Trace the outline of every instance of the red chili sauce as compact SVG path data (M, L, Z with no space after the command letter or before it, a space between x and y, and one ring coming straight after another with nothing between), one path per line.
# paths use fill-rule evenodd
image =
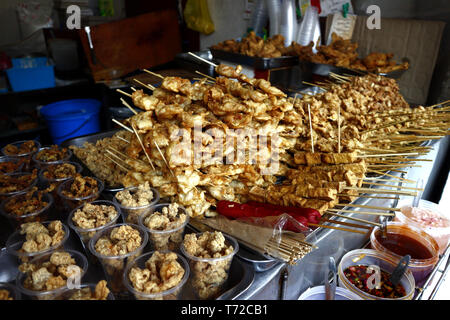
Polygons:
M396 284L395 289L392 283L389 279L390 275L386 272L380 269L380 285L379 289L375 288L369 289L367 282L368 278L374 274L372 273L367 273L367 266L361 265L356 265L345 269L344 273L346 277L354 286L363 291L371 295L383 298L400 298L406 296L406 292L404 288L401 284Z
M377 240L382 246L396 254L401 256L410 255L412 259L429 259L433 257L433 252L420 242L410 237L397 233L387 232L387 236L386 239L383 238L381 232L376 232L375 236Z

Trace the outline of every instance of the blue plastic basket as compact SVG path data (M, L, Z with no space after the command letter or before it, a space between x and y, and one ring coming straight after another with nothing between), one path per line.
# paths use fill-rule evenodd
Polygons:
M16 58L12 59L12 68L6 70L7 75L13 91L17 92L31 90L41 89L55 87L55 83L54 66L48 64L48 59L45 57L37 57L33 58Z

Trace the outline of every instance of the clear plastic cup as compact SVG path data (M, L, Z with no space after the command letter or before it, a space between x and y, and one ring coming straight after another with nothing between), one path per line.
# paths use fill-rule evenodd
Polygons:
M351 266L363 265L366 266L374 265L379 267L383 271L390 273L395 269L399 261L400 260L387 253L375 250L367 249L357 249L349 252L343 256L338 267L338 278L339 286L345 288L361 297L364 300L412 300L415 292L415 281L411 271L407 270L400 280L400 284L404 287L406 294L405 296L397 299L383 298L368 294L355 286L348 280L344 273L347 268Z
M94 228L86 229L77 226L73 220L74 215L76 211L83 208L87 203L83 204L71 211L67 220L67 222L71 229L75 231L79 237L81 241L86 252L90 254L89 248L88 247L90 239L98 232L110 226L115 224L120 216L120 209L117 204L116 204L111 201L105 200L98 200L90 203L90 204L95 205L103 205L112 206L116 209L117 214L114 219L102 226Z
M93 236L89 242L89 249L92 255L94 255L101 263L107 279L108 284L116 297L123 296L127 297L129 295L127 289L124 285L122 280L124 271L128 265L132 263L137 257L141 255L148 241L148 233L140 226L132 224L123 223L110 226L98 232ZM139 231L142 243L139 247L132 252L123 255L111 256L104 255L100 253L95 249L95 245L100 238L104 236L108 237L113 229L123 225L128 225Z
M50 165L55 164L62 162L69 161L73 154L73 153L68 147L65 156L60 159L53 161L42 161L37 159L37 156L38 158L40 152L47 150L52 149L51 147L43 147L39 149L39 151L34 154L33 153L32 159L36 167L42 169Z
M63 194L62 195L62 191L70 189L71 183L75 180L72 178L67 180L61 183L58 188L57 191L58 196L62 199L65 206L69 211L74 209L83 204L91 202L97 200L104 189L104 183L100 179L92 177L97 183L98 190L87 196L83 197L69 197Z
M31 140L34 141L36 147L35 151L27 152L29 153L12 154L7 152L6 147L6 146L1 149L2 154L6 156L16 157L21 159L24 160L24 170L28 171L32 168L32 164L33 164L32 160L32 156L41 148L41 144L37 141L35 140ZM10 144L19 148L25 142L32 141L30 140L20 140L22 141L17 141Z
M35 252L25 252L21 250L23 244L26 240L26 234L20 234L20 230L14 232L8 239L6 243L6 252L11 255L16 256L18 259L19 263L23 263L28 262L32 260L36 257L40 255L50 253L62 249L69 238L70 232L69 228L62 222L63 231L64 229L65 234L60 243L43 250ZM51 221L41 222L47 228Z
M10 192L0 193L0 201L4 200L15 195L22 194L23 194L30 190L35 186L36 186L38 182L38 178L36 176L36 179L33 179L28 186L23 189L15 191ZM10 177L14 177L18 178L23 176L32 175L32 173L30 172L16 172L18 173L14 173L7 175Z
M450 239L450 212L445 210L437 204L426 200L419 200L418 210L412 210L411 205L400 206L401 211L396 213L395 221L398 221L417 228L428 233L435 239L439 246L440 250L440 254L443 254L449 243ZM423 221L416 216L424 210L426 210L430 216L438 217L446 222L445 226L433 226Z
M391 222L387 223L387 232L402 235L414 239L429 249L432 257L428 259L415 259L411 258L408 267L415 279L416 283L419 283L429 275L439 259L439 246L435 240L429 234L414 227L398 222ZM370 236L371 247L376 250L385 252L395 257L396 259L400 260L401 256L393 252L381 244L375 236L381 232L379 227L375 227Z
M28 296L34 300L53 300L57 297L62 293L68 289L68 285L63 286L59 288L53 290L43 291L36 291L28 289L24 287L24 282L27 276L26 273L19 272L18 276L16 280L16 285L20 292ZM75 259L76 263L82 270L78 280L81 281L86 272L88 268L88 262L85 256L78 251L70 250L58 250L47 254L41 255L32 260L30 263L40 265L45 262L49 261L50 257L54 252L63 251L69 253L73 259ZM73 279L73 282L77 282L77 279ZM72 284L76 286L76 283Z
M139 224L139 216L146 213L150 211L151 207L158 203L160 199L160 195L158 191L151 187L151 190L153 194L153 198L149 204L147 205L136 207L128 207L121 204L119 200L114 195L113 201L118 204L121 210L124 222L135 224ZM129 187L122 190L123 191L128 191L132 193L138 189L138 187Z
M32 222L40 222L47 221L51 215L51 213L53 206L54 200L51 194L47 193L43 194L42 199L43 201L48 202L46 206L40 209L30 213L24 215L18 216L13 213L7 212L5 206L11 201L17 199L19 200L26 195L22 193L13 196L8 199L2 201L0 205L0 213L9 220L11 224L14 229L19 229L23 223Z
M63 207L63 202L61 198L59 196L57 190L59 186L62 182L66 181L72 178L72 177L63 178L57 179L47 179L44 175L45 171L47 171L49 167L67 163L75 166L76 170L77 173L81 173L82 169L83 169L81 165L75 162L70 162L67 161L63 162L58 162L60 163L50 165L40 170L38 175L39 181L42 187L47 188L51 186L49 185L54 185L54 188L51 193L52 193L55 203L55 207L59 209L60 211Z
M22 172L23 169L25 164L24 160L18 157L6 156L1 156L0 159L0 174L5 174L10 175L8 174L18 173ZM3 163L9 163L13 166L11 168L7 168L5 164ZM5 166L6 167L4 169L3 166Z
M217 298L221 294L222 294L229 276L229 270L234 256L237 252L239 248L238 243L233 237L224 234L225 239L227 245L232 245L234 250L228 255L217 258L200 258L189 254L186 250L183 243L181 244L180 249L183 255L188 259L190 270L190 277L189 281L197 298L202 300L213 299ZM201 234L203 233L197 233L197 239Z
M0 290L7 290L9 293L9 297L13 299L11 300L21 300L22 298L20 293L14 285L9 283L1 282L0 283ZM4 300L2 299L0 299L0 300Z
M190 272L188 263L181 255L177 254L178 258L177 260L185 271L183 277L179 283L175 286L165 291L157 293L146 293L136 290L133 286L129 279L129 273L132 267L138 267L142 269L146 268L145 264L148 259L152 256L155 251L150 252L142 255L135 260L132 264L128 265L123 275L123 283L130 293L134 295L137 300L178 300L182 292L183 288L187 281L189 277ZM161 253L167 253L167 251Z
M326 286L317 286L308 289L303 293L300 296L298 300L326 300L325 287ZM341 287L336 287L335 295L335 299L333 300L363 300L362 298L353 292Z
M57 297L56 296L55 300L82 300L80 299L71 299L71 298L77 291L85 288L89 288L93 294L94 292L97 284L95 283L85 283L87 284L82 284L79 288L69 289L68 288L64 291ZM115 300L115 298L111 291L108 295L106 299L107 300Z
M159 230L151 229L145 225L145 219L156 212L161 212L164 207L168 207L171 203L162 203L151 207L150 211L139 216L139 225L143 227L147 231L149 235L149 242L152 250L163 251L176 251L179 249L180 245L183 240L183 236L185 227L189 221L189 216L186 211L184 207L179 206L179 213L184 213L186 216L186 220L181 224L177 227L169 230Z

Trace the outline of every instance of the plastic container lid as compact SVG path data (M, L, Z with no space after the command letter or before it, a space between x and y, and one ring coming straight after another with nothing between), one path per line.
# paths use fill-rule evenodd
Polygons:
M325 291L325 286L315 286L317 287L312 287L308 289L302 294L300 296L298 300L326 300ZM340 287L336 287L335 298L335 300L363 300L362 298L355 293L344 288Z

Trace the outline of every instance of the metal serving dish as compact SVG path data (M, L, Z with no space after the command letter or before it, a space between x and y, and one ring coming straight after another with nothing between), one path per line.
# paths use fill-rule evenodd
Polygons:
M210 49L213 57L217 59L229 61L235 63L252 67L256 69L263 70L267 70L279 68L291 67L298 64L298 57L294 56L283 56L276 58L269 58L253 57L221 50L214 49Z
M327 78L331 71L336 74L344 75L357 76L362 76L367 74L370 72L365 71L336 66L328 64L321 64L309 62L302 61L301 64L308 66L311 70L312 74L322 76ZM399 79L408 69L403 69L385 73L379 73L379 75L395 79Z

